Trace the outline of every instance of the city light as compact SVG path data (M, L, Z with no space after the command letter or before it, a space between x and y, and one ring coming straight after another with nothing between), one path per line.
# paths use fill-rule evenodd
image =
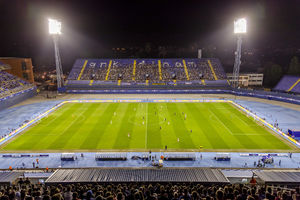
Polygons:
M247 32L247 20L245 18L241 18L234 21L234 33L237 34L242 34Z
M53 19L48 19L49 25L49 34L53 34L53 35L57 34L61 34L61 22L58 21Z

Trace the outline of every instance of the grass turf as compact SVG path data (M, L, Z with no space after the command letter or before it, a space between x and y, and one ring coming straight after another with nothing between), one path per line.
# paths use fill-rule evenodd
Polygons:
M67 103L60 108L20 135L3 145L1 149L10 151L17 150L29 150L33 151L42 150L94 150L98 149L109 150L140 150L151 149L153 150L164 149L167 144L169 150L199 149L201 145L205 149L213 150L258 149L276 150L289 150L291 147L268 131L263 127L257 124L253 119L248 117L229 103Z

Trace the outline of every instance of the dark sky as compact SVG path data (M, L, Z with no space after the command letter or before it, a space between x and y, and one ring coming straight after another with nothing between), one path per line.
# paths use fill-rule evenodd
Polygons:
M233 20L237 17L247 17L249 33L245 37L244 48L262 48L269 45L280 47L291 46L300 47L300 0L271 0L267 1L221 0L184 0L180 1L152 0L127 1L123 0L118 1L112 0L107 1L73 0L0 0L0 40L0 56L32 57L35 66L54 64L52 39L48 34L48 24L47 19L50 17L59 19L64 23L60 43L61 54L64 65L69 68L77 57L96 57L101 58L103 52L114 47L122 47L143 46L149 42L156 46L163 45L171 45L185 47L195 43L200 47L211 44L221 48L232 48L236 45L233 33Z

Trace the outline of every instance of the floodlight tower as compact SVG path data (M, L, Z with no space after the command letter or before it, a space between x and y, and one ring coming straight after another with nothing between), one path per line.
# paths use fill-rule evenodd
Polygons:
M246 34L247 30L247 21L245 18L241 18L234 21L234 34L238 35L237 36L237 49L235 53L235 60L233 72L233 87L236 88L238 87L239 83L239 75L241 60L241 51L242 39L242 35Z
M58 44L58 37L61 33L61 22L58 21L53 19L48 19L49 25L49 34L52 35L54 44L55 57L56 67L57 81L57 85L58 91L61 91L64 84L62 67Z

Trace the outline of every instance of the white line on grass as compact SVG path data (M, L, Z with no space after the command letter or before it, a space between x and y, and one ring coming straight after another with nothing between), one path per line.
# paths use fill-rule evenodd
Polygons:
M233 135L240 136L246 136L244 135L249 136L260 136L265 134L253 133L233 133Z
M145 149L147 149L147 134L148 120L148 103L146 103L146 123L145 136Z
M78 119L81 117L84 117L85 120L85 117L81 115L83 115L83 114L88 108L85 109L82 109L82 113L81 111L80 114L79 114L74 118L76 119L73 119L71 123L64 128L59 135L61 135L65 133L77 120Z
M212 119L210 118L214 115L217 120L221 123L222 123L225 128L232 134L230 135L239 136L251 135L255 136L253 135L258 136L263 135L265 134L251 133L235 133L233 132L220 120L219 119L214 113L213 114L211 110L210 112L212 113L209 118Z
M217 120L228 130L231 135L233 135L232 131L217 117L218 116L214 114L210 109L209 107L208 109L212 115L214 115Z
M237 114L236 115L233 111L229 113L232 113L230 114L231 116L234 115L236 119L237 119L243 123L247 126L249 127L256 126L256 124L248 125L250 124L248 124L243 120L238 117ZM243 113L242 112L243 115L247 117L247 118L252 120L254 118L251 118L247 115L249 114ZM241 111L239 110L238 110L234 107L232 105L232 104L229 105L233 108L231 109L234 109L238 111ZM228 109L229 111L231 110L229 109Z

